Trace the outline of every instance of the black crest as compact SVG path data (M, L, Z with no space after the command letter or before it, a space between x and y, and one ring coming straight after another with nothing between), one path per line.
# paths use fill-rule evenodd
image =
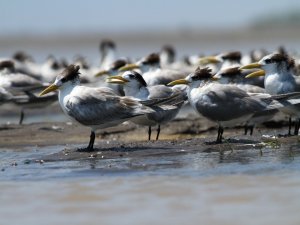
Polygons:
M16 52L13 56L13 60L14 59L20 62L31 61L33 61L32 57L26 53L22 51L20 51Z
M76 56L74 61L80 64L83 69L89 69L90 67L85 57L80 55L77 56L77 58Z
M80 75L79 71L80 67L81 66L72 64L70 65L63 70L61 74L63 78L62 81L66 82L67 81L73 80L79 78L79 73Z
M195 71L191 77L192 79L197 80L206 79L210 79L212 76L212 70L208 67L202 68L202 70L199 66Z
M174 57L175 57L176 52L175 51L174 47L170 45L166 45L162 47L162 51L164 51L168 53L170 55Z
M226 69L222 71L221 70L221 75L224 76L229 76L227 77L234 76L242 74L241 73L240 69L238 68L240 67L234 67Z
M160 58L158 54L157 53L153 53L149 55L143 60L143 64L151 65L155 64L159 64L160 62Z
M225 60L240 61L241 59L241 53L238 51L233 51L235 52L230 52L222 55L222 59Z
M294 59L290 58L287 54L274 53L276 54L274 54L268 59L266 59L266 63L279 63L286 62L287 64L287 68L290 69L295 67L295 63Z
M3 60L5 61L1 61L0 64L0 70L4 69L5 68L12 70L14 70L14 65L13 61L9 60Z
M116 47L115 42L109 39L103 39L100 43L100 49L101 51L105 51L105 49L110 48L115 49Z
M111 64L111 70L117 70L122 67L126 65L127 64L126 60L122 59L118 59L120 60L117 60Z
M283 55L287 55L287 52L284 46L279 46L278 49L278 53Z
M141 85L146 87L147 85L147 84L142 76L142 75L135 71L131 71L131 72L134 76L135 79L138 80Z

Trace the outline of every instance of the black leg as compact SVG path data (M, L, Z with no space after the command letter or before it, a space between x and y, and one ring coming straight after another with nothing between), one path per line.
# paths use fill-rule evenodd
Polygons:
M248 125L245 125L244 128L244 135L247 135L248 131Z
M300 120L299 118L298 121L295 122L295 126L294 135L298 135L299 132Z
M225 128L221 127L221 131L220 140L220 144L222 142L224 129Z
M289 126L288 135L290 136L291 135L292 121L291 117L289 117Z
M93 131L91 131L90 139L88 147L85 149L88 151L93 151L94 150L93 147L95 139L95 132Z
M157 133L156 140L160 139L159 138L160 130L160 124L159 124L157 129Z
M19 125L22 125L24 117L24 111L25 110L21 109L19 123Z
M217 138L216 143L222 143L222 139L223 131L224 131L223 127L219 126L218 130L218 134Z
M254 125L251 125L250 128L250 135L252 136L253 135Z
M148 131L148 139L150 142L151 138L151 126L149 126Z

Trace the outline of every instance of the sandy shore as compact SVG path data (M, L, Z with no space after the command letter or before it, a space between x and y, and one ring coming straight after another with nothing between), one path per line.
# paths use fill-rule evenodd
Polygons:
M90 129L76 124L68 123L37 123L25 125L2 125L0 129L1 149L19 151L23 152L32 148L30 147L41 148L48 146L58 146L57 153L41 157L46 161L71 160L78 160L84 158L101 158L138 157L142 157L152 155L158 156L166 154L184 154L195 151L202 152L216 152L242 150L259 149L268 146L275 147L299 142L299 137L286 137L276 138L276 135L285 133L287 128L285 127L279 129L271 128L260 128L256 130L253 136L247 136L243 135L243 129L229 129L225 130L224 136L230 139L226 139L223 144L217 144L209 143L214 141L216 137L216 129L209 124L204 124L202 120L196 119L192 120L176 120L162 127L161 136L160 141L147 141L147 128L135 125L129 122L110 128L97 131L95 146L95 152L81 152L77 150L86 146L89 140ZM153 128L152 136L154 139L157 131Z

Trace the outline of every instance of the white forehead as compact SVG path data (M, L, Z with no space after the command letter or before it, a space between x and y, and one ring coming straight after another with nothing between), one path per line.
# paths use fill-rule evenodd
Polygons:
M274 54L275 53L271 54L270 54L263 57L259 62L263 62L267 59L270 59Z
M123 73L123 76L127 76L132 75L132 72L131 71L127 71Z

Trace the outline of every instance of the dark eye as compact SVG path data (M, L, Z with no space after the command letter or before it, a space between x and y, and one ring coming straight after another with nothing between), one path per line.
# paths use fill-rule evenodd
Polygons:
M266 58L265 63L269 64L273 62L272 61L271 59L267 59Z
M130 73L129 78L133 78L132 79L135 77L132 73L131 75Z
M66 78L62 78L61 81L62 82L66 82Z

